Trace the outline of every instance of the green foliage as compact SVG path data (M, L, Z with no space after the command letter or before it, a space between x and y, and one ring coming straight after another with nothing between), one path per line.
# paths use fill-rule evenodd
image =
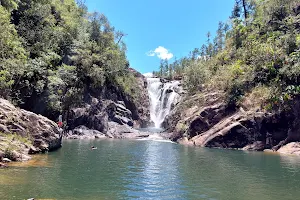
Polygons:
M139 92L137 80L132 73L127 73L127 75L125 76L116 76L116 80L117 84L121 87L124 92L129 95L136 99L138 99L139 95Z
M0 95L11 100L23 108L41 113L52 118L59 113L67 111L70 107L80 105L83 100L83 95L91 91L100 91L108 83L113 84L122 91L131 95L136 95L134 90L136 86L133 75L128 70L129 65L126 56L126 46L122 40L124 33L115 30L105 16L99 13L88 13L86 8L82 3L76 4L74 0L4 0L0 0ZM37 102L46 107L43 111L35 110Z
M9 11L11 11L18 8L18 6L19 0L0 0L0 5L1 5L7 9Z
M210 75L209 72L210 74L209 70L205 67L205 62L191 62L189 66L184 68L184 82L187 87L188 87L190 92L196 91L197 89L201 89L202 85L203 84L207 81Z
M276 0L272 1L258 0L237 0L232 15L230 28L219 22L216 38L211 39L210 31L207 35L207 43L192 51L189 56L177 60L168 66L172 66L174 77L184 77L184 81L188 90L192 92L203 89L220 90L227 94L227 103L234 106L244 101L246 105L253 105L246 102L245 97L260 99L254 106L259 106L256 104L263 104L269 109L278 108L290 100L299 95L300 75L300 29L299 27L300 15L296 12L300 2L296 0ZM269 94L264 95L263 91Z
M21 43L14 25L10 23L10 13L6 10L0 4L0 63L0 95L6 98L10 95L12 87L16 79L23 74L26 61L27 54Z

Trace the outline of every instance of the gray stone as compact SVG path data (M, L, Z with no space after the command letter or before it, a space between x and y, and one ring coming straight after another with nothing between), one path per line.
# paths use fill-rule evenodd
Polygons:
M7 163L11 162L13 161L7 158L3 158L2 161L2 162Z

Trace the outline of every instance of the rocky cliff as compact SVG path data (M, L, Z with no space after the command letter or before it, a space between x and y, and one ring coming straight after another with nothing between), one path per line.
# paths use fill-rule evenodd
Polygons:
M28 154L35 154L35 153L51 151L61 147L61 138L60 133L58 127L55 122L52 121L47 118L28 111L17 108L8 101L0 98L0 161L5 158L15 161L25 160L29 159Z
M299 147L298 143L288 143L300 141L300 99L295 99L287 105L285 109L270 112L256 107L248 108L239 107L237 108L230 107L226 102L224 93L220 92L203 91L203 93L190 96L186 96L184 100L176 107L171 116L167 119L166 123L170 131L174 132L172 139L180 143L204 147L241 149L246 150L255 150L262 151L266 149L270 149L274 151L285 152L292 152L296 155L299 151Z
M70 138L75 138L82 137L86 138L95 137L102 137L119 138L130 137L138 134L134 128L142 128L147 126L150 120L149 103L149 99L147 89L147 81L143 75L133 69L129 69L136 79L136 83L139 96L135 98L121 90L116 84L109 84L97 91L89 91L84 99L84 104L78 107L73 107L64 115L67 120L67 131L66 135ZM128 133L126 137L126 133Z

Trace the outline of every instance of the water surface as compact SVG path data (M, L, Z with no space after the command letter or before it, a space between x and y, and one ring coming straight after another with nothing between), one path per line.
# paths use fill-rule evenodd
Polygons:
M17 164L7 169L0 169L0 199L6 200L15 199L26 199L32 197L39 199L49 199L76 200L83 199L87 200L116 199L184 199L194 200L198 199L217 200L250 200L299 199L300 193L300 159L295 156L284 156L254 152L250 153L239 151L186 147L167 142L119 140L105 140L77 141L65 141L61 150L45 155L36 157L33 161L23 164ZM98 146L97 150L90 150L91 145Z

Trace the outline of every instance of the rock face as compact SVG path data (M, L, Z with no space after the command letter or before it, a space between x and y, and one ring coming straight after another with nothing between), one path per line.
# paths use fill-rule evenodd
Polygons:
M109 128L107 134L107 136L111 138L126 139L131 139L147 137L149 136L149 133L141 132L127 125L122 125L115 122L109 122Z
M300 156L300 143L298 142L294 142L290 143L286 145L285 145L278 150L279 153L285 154L289 154L298 155Z
M138 90L140 91L139 97L137 102L134 102L135 106L125 104L127 108L131 111L133 115L133 119L136 120L135 123L135 127L144 128L144 127L148 127L149 124L150 126L150 109L149 111L150 105L150 101L147 88L147 82L146 78L142 74L131 68L129 70L133 73L137 81Z
M80 126L84 126L90 129L96 130L100 132L105 132L107 131L108 123L107 125L108 120L108 116L105 110L106 106L107 106L107 102L102 102L95 98L93 98L90 104L86 104L82 107L76 108L71 109L68 114L67 120L68 130L73 130Z
M22 160L22 156L23 157L29 158L25 156L28 152L31 153L36 153L50 151L54 150L61 147L61 138L60 133L58 127L55 122L52 121L47 118L40 115L14 107L9 101L0 98L0 133L1 131L0 140L0 157L9 157L13 160Z
M97 131L106 136L112 138L122 138L128 136L124 136L124 131L135 134L134 128L142 128L148 126L150 119L149 105L150 103L147 90L147 81L143 75L133 69L129 68L129 70L135 77L137 81L137 89L139 92L139 98L134 98L124 92L114 84L107 84L98 91L88 91L84 99L84 105L79 107L70 109L65 115L67 122L67 136L70 138L81 138L83 137L81 133L77 131L78 129L83 130L82 127L86 129L85 133L90 132ZM89 134L83 134L86 139ZM91 134L91 138L94 138L93 134Z
M205 93L200 95L196 95L185 100L176 108L172 117L168 119L169 130L174 132L172 139L182 144L193 145L204 147L227 148L262 151L265 149L270 149L276 151L286 144L291 142L300 141L300 99L295 99L291 104L291 110L282 110L272 113L264 112L257 110L245 110L241 108L235 109L228 107L223 98L221 93ZM280 151L287 151L286 148L296 149L299 147L295 144L291 145ZM287 150L291 152L294 150Z

